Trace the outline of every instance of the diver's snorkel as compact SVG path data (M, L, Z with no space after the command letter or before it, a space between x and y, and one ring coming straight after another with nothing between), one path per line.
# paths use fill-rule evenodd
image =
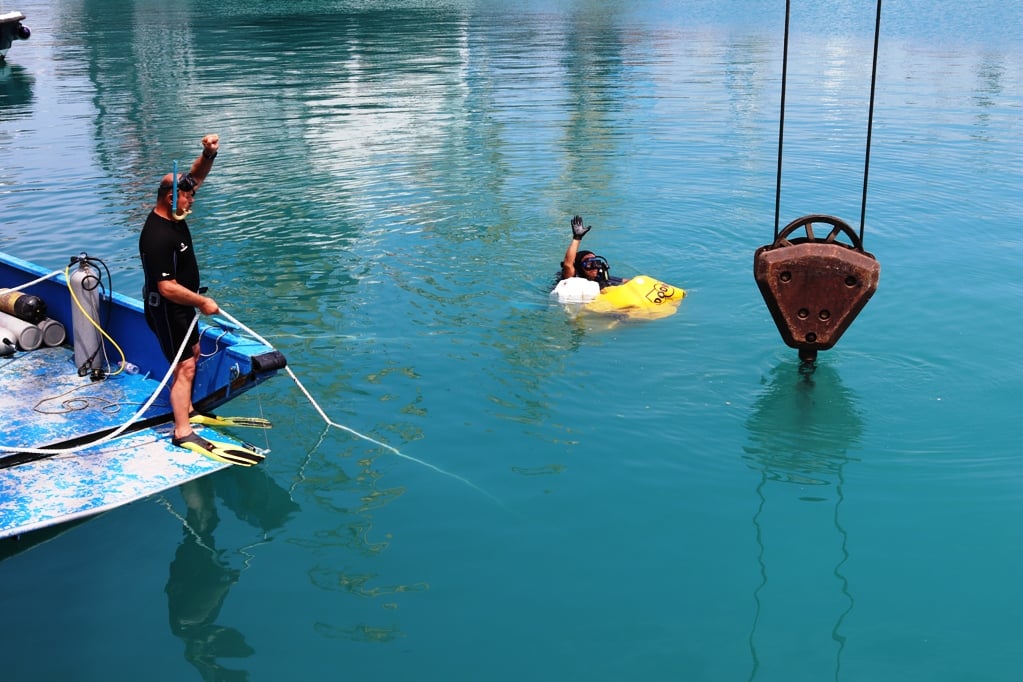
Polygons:
M172 205L171 216L173 220L180 221L184 220L191 212L190 210L179 213L178 210L178 189L179 185L178 172L178 163L175 159L173 163L172 182Z

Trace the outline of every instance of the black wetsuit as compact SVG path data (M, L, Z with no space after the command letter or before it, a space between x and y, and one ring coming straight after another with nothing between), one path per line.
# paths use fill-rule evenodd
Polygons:
M624 281L624 279L619 277L607 276L606 278L598 279L599 284L601 289L602 289L608 286L616 286L622 284Z
M194 307L173 303L160 296L157 285L159 281L173 279L179 284L195 292L200 291L200 274L192 243L192 237L185 221L171 221L151 212L147 218L139 238L139 250L145 277L143 296L146 321L158 338L162 352L169 361L173 361L196 314ZM199 341L197 328L193 327L189 341L180 358L185 359L192 356L192 346Z

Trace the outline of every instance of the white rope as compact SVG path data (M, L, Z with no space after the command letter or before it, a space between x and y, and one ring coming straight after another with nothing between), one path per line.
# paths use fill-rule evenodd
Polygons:
M56 270L35 280L19 286L17 287L0 289L0 291L11 292L17 292L52 278L65 272L64 268L59 270Z
M0 452L11 452L46 455L69 454L100 445L120 436L150 408L167 384L187 345L190 336L198 321L198 315L195 315L181 345L161 382L152 395L130 419L110 433L100 439L74 447L61 449L26 448L0 445ZM403 453L396 448L332 420L324 411L288 365L285 370L309 402L329 427L334 427L391 452L395 455L457 480L480 492L503 507L503 503L492 495L467 479L412 456ZM258 341L273 349L272 344L221 308L219 314ZM57 275L64 271L58 270L34 282L27 284L22 288Z
M328 426L332 426L387 450L399 457L416 463L442 474L460 481L488 497L499 504L504 505L495 497L470 481L462 477L442 469L434 465L409 455L404 454L394 447L363 434L349 427L334 421L329 417L301 382L289 366L285 366L285 370L310 403ZM235 318L221 308L219 314L244 331L256 340L269 347L274 347L269 342Z

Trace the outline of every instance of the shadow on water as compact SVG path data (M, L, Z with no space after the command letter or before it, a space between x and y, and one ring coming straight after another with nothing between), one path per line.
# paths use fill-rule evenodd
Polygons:
M60 536L74 528L90 520L92 516L77 520L33 531L23 535L0 539L0 562L44 544Z
M167 595L169 622L172 633L185 643L185 659L198 670L203 680L242 680L248 677L246 672L226 668L217 661L221 658L244 658L255 652L239 630L218 624L219 615L229 591L249 565L253 544L229 550L217 547L215 532L220 523L220 508L225 507L239 519L262 533L262 539L255 544L269 541L268 533L281 527L299 508L287 491L279 486L261 469L232 468L188 483L179 487L187 508L182 522L183 536L171 563L165 591Z
M848 453L859 443L864 431L864 421L857 408L855 395L844 386L838 373L826 364L809 365L788 359L773 369L747 423L749 438L743 457L760 476L757 492L759 503L752 520L756 535L761 582L753 593L756 608L749 639L752 667L749 680L756 679L763 662L757 644L760 634L757 629L765 613L762 594L768 586L768 567L764 515L768 508L768 491L775 483L790 487L778 490L773 506L783 507L791 501L815 503L829 502L827 488L833 488L834 496L831 523L841 546L832 573L841 590L839 612L835 615L830 637L835 644L834 675L838 680L845 641L841 626L855 604L842 570L849 558L847 533L841 522L840 511L844 498L844 465L853 460ZM779 535L796 532L798 520L778 530ZM803 566L780 566L778 573L795 572ZM813 515L803 506L796 510L797 516L808 517ZM823 549L818 546L810 551L819 559ZM820 493L805 494L811 486L819 489ZM789 576L773 575L783 581ZM798 490L797 497L793 500L792 493ZM784 596L796 602L792 595Z

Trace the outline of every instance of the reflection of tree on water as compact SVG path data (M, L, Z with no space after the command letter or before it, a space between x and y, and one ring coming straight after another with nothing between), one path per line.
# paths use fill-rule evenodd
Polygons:
M172 632L185 642L185 657L200 673L203 680L247 680L247 672L225 668L218 663L218 657L243 658L255 653L238 630L217 624L219 614L230 588L241 576L248 559L231 562L234 558L247 556L245 547L232 552L217 548L214 533L220 521L217 498L239 518L265 534L281 526L298 507L286 491L278 486L263 470L232 467L221 472L185 484L180 487L187 509L183 524L183 538L170 565L167 586L169 620Z
M837 372L826 365L810 366L786 361L773 370L768 386L756 403L747 425L751 443L745 448L744 459L762 475L757 490L759 505L753 519L759 551L758 559L762 579L754 594L756 609L749 642L753 666L750 679L755 679L761 664L756 645L757 631L762 614L761 594L768 584L768 575L762 518L767 506L766 491L770 483L795 484L799 486L821 486L820 494L799 496L797 500L805 502L823 502L828 500L826 487L833 486L835 493L833 524L840 539L840 556L832 572L841 587L841 593L848 606L837 615L830 637L836 643L835 678L839 675L845 638L841 633L842 623L855 604L841 569L848 559L847 533L840 523L839 511L844 498L843 466L849 459L848 451L858 443L864 430L863 417L856 411L855 396L843 386ZM813 538L801 538L805 543Z

